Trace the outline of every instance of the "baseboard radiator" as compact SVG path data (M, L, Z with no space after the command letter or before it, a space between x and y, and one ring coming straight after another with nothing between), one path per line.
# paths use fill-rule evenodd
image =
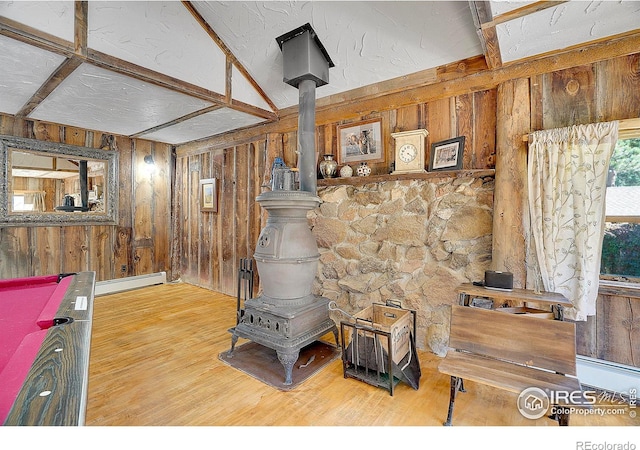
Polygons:
M617 393L628 395L630 389L636 389L640 388L640 368L588 357L577 354L577 375L582 385Z
M166 283L166 272L161 272L143 275L96 282L95 293L96 296L110 294L144 287Z

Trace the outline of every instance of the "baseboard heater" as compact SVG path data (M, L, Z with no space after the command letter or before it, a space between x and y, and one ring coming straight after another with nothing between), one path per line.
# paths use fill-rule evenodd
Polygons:
M96 296L103 295L130 290L155 285L166 283L166 272L161 272L110 280L96 282L95 293Z
M588 357L580 355L577 355L576 361L577 365L577 376L583 386L587 386L611 392L628 395L630 389L636 389L640 388L640 368Z

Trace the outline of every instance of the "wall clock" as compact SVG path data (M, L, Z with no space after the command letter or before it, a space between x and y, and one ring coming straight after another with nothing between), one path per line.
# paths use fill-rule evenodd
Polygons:
M424 129L392 133L391 135L395 140L395 169L393 173L426 173L425 166L425 138L428 134L428 131Z

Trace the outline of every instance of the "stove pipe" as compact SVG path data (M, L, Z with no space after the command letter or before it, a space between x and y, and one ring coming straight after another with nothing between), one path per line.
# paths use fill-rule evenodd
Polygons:
M315 142L315 88L327 84L329 79L329 68L335 66L310 24L308 23L275 39L283 52L283 81L299 89L298 148L299 157L298 165L300 180L300 190L316 194L317 181Z

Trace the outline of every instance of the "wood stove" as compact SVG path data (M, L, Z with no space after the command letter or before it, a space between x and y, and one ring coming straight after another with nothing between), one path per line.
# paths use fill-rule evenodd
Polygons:
M272 190L259 195L255 200L269 212L267 222L258 239L254 255L262 287L262 294L246 301L239 323L232 330L232 344L229 355L233 353L238 338L245 338L275 350L285 370L284 385L292 385L292 370L301 349L332 331L338 347L338 335L337 326L329 316L328 299L312 294L312 286L317 270L319 255L317 244L307 222L307 212L321 204L317 196L315 144L315 87L328 83L328 69L334 65L310 25L307 24L276 39L282 50L284 59L284 81L299 89L299 109L298 140L300 191L289 183L272 183Z

